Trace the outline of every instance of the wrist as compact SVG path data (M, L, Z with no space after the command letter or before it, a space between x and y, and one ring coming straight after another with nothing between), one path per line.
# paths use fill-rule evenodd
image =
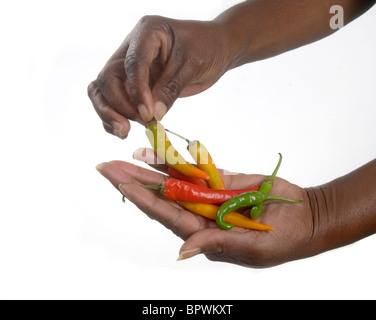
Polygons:
M252 27L249 26L250 22L245 23L245 21L250 20L245 17L248 16L247 12L241 9L242 5L241 3L223 13L215 19L213 21L220 31L221 37L220 37L223 47L227 51L228 67L229 70L235 68L251 61L250 54L253 36Z
M252 62L265 59L271 57L287 50L290 42L285 36L280 34L282 27L288 30L288 25L279 25L275 22L277 14L279 16L279 10L275 10L275 6L270 4L269 1L245 1L229 9L217 17L214 21L220 25L224 31L224 37L230 52L230 57L231 61L229 69L234 68Z
M374 177L376 172L376 160L374 160L358 169L346 175L324 185L306 189L309 200L312 216L312 226L311 247L314 255L315 254L347 245L376 233L376 200L375 195L376 189L376 185Z
M332 232L336 227L331 225L336 223L332 221L333 213L335 210L335 194L329 184L320 186L307 188L305 189L308 197L311 211L312 223L311 239L309 247L312 255L318 254L331 249L341 246L335 236Z

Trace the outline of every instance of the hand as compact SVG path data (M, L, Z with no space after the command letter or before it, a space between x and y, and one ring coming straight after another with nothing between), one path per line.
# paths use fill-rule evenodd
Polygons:
M141 187L145 184L160 184L166 176L158 172L139 167L129 163L118 161L98 165L98 169L118 190L121 183L120 190L124 196L135 204L151 218L157 220L185 241L180 251L179 259L185 259L201 253L205 254L208 259L212 260L228 262L250 267L268 267L315 254L313 233L314 229L310 204L305 190L282 179L276 178L271 194L277 195L294 199L304 199L302 204L291 204L271 201L265 203L259 222L275 227L275 231L257 231L235 227L230 230L223 230L218 227L215 222L189 212L183 209L174 202L166 199L154 191ZM256 175L235 174L237 175L223 175L227 188L242 188L254 184L261 184L266 176ZM161 164L158 169L162 170L167 169Z
M130 120L144 124L154 117L158 120L162 119L178 97L189 96L202 92L211 86L226 72L230 65L229 52L231 46L225 45L225 33L220 30L224 28L215 22L181 21L155 16L149 16L141 19L134 29L126 38L120 47L113 55L99 74L97 79L88 86L88 94L107 132L114 134L121 138L125 138L130 130Z

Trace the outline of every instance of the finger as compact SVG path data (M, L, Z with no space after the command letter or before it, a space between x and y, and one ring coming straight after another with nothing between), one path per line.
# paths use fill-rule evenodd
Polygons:
M122 161L112 161L107 163L103 163L97 166L98 171L105 177L129 200L134 203L144 212L150 217L157 220L170 229L177 235L185 239L194 232L206 226L206 220L202 219L183 209L175 203L160 197L154 191L143 188L140 184L158 184L164 179L164 175L145 169L136 166ZM121 184L121 190L119 187Z
M130 124L129 120L125 118L114 110L106 100L98 88L97 81L94 81L88 85L88 95L97 113L101 119L104 127L106 131L117 136L122 139L126 138L130 130Z
M140 116L140 115L136 107L132 102L126 89L126 77L123 66L122 62L115 61L111 63L104 68L105 71L101 72L98 76L97 81L98 87L101 92L108 103L114 110L125 118L139 122L144 125L145 123Z
M180 249L178 260L182 260L187 259L202 253L206 255L210 260L221 261L225 261L235 263L242 265L247 265L249 261L256 252L255 248L258 247L253 245L262 234L259 231L247 230L240 228L235 228L229 231L216 228L210 228L197 231L188 238Z
M117 166L108 162L103 162L105 163L98 164L96 167L97 171L103 176L110 181L113 186L120 191L119 189L119 185L123 183L129 183L131 178L126 172Z
M248 187L254 185L261 185L265 179L265 176L257 174L247 174L230 172L228 171L219 169L219 171L222 176L225 183L227 189L240 189Z
M161 158L157 156L153 149L147 148L138 148L133 154L133 159L143 162L149 165L153 168L157 170L162 172L167 173L168 167L165 163Z
M172 202L157 196L152 190L148 190L135 183L131 183L127 184L121 184L120 189L125 197L136 205L140 210L144 212L150 217L158 221L178 236L185 239L202 227L200 220L196 218L193 214L179 207L176 207Z
M149 73L148 69L150 65L147 58L141 56L137 56L136 53L130 52L127 56L124 63L124 67L126 71L128 83L129 92L132 103L137 106L138 112L141 118L144 122L148 122L152 120L154 116L154 103L149 86Z
M159 21L158 17L144 17L138 24L135 29L133 38L131 36L129 47L124 62L124 67L128 81L131 101L136 105L143 120L146 122L150 121L154 116L154 102L150 88L150 69L153 62L158 59L160 64L164 64L167 59L171 46L171 38L170 29L164 21Z
M113 161L107 162L97 165L97 170L106 178L118 189L119 184L132 182L136 181L142 184L148 185L153 184L159 185L165 180L166 176L160 173L143 168L127 162L119 161Z
M179 251L179 255L178 260L184 260L192 257L198 254L204 253L211 253L215 255L219 255L223 253L224 249L224 237L226 236L225 231L221 230L217 228L210 228L201 230L191 235L185 242Z

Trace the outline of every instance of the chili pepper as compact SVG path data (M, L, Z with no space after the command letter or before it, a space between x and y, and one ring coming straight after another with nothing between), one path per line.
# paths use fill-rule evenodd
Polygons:
M218 190L222 190L226 189L224 182L215 165L210 154L202 143L196 140L189 142L188 150L196 162L199 168L205 172L210 176L210 180L208 181L209 185L212 189Z
M171 167L168 167L167 174L173 178L174 178L186 181L200 186L207 187L207 184L202 180L197 178L191 177L188 176L182 173Z
M249 229L264 231L268 230L273 231L276 229L268 225L262 224L250 219L239 213L235 212L230 212L224 217L224 221L235 226L244 228ZM178 204L189 211L193 213L198 214L212 220L216 220L216 216L219 209L219 206L214 205L210 204L205 204L179 201Z
M246 192L258 190L259 186L255 185L247 188L242 189L230 190L215 190L205 187L200 186L184 181L176 179L167 179L160 185L144 185L144 187L153 189L159 191L165 197L171 200L180 201L200 203L219 204L223 203L236 196Z
M253 191L244 193L231 199L223 204L221 206L217 213L216 220L217 224L223 229L227 230L232 228L235 225L229 224L224 221L225 216L230 212L234 211L240 208L253 206L255 205L259 205L269 200L276 200L288 202L293 203L299 203L303 200L295 200L287 199L282 197L267 195L259 191Z
M205 172L210 176L208 183L211 188L217 190L222 190L226 189L224 182L215 165L211 156L205 146L201 142L196 140L192 141L186 138L167 129L165 130L181 138L186 141L187 141L188 145L187 149L194 159L197 164L198 168L199 168Z
M270 191L274 183L274 180L278 171L282 161L282 156L280 152L279 154L280 158L278 163L272 175L265 180L260 187L259 191L265 194L269 194ZM260 216L262 211L263 205L263 203L260 204L255 206L251 209L251 218L255 220L256 219Z
M176 150L172 145L166 134L164 127L157 121L153 121L148 123L146 127L146 134L148 138L151 145L158 156L159 157L164 160L167 165L188 176L194 177L200 179L208 180L210 179L209 175L200 169L188 163Z

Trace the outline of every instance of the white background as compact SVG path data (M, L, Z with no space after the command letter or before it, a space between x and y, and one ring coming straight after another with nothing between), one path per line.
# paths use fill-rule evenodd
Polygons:
M124 141L106 134L86 94L87 84L96 77L106 61L143 15L157 14L180 19L212 19L230 5L231 1L125 1L67 1L14 1L0 4L1 56L0 63L1 116L0 135L1 139L0 258L0 299L9 299L290 299L317 299L376 298L376 237L372 236L355 244L311 258L264 270L255 270L228 264L210 262L203 256L180 262L176 261L182 241L158 223L149 219L131 203L122 204L120 195L94 168L100 162L117 159L133 162L131 155L137 147L149 146L143 128L134 123L128 139ZM322 184L351 171L376 157L376 7L362 17L329 38L271 59L244 66L228 73L213 87L200 95L179 100L164 120L165 126L193 139L198 138L205 143L219 166L232 171L269 174L274 167L280 151L285 157L279 176L304 187ZM185 144L173 139L176 149L185 150ZM226 276L226 283L217 280Z

